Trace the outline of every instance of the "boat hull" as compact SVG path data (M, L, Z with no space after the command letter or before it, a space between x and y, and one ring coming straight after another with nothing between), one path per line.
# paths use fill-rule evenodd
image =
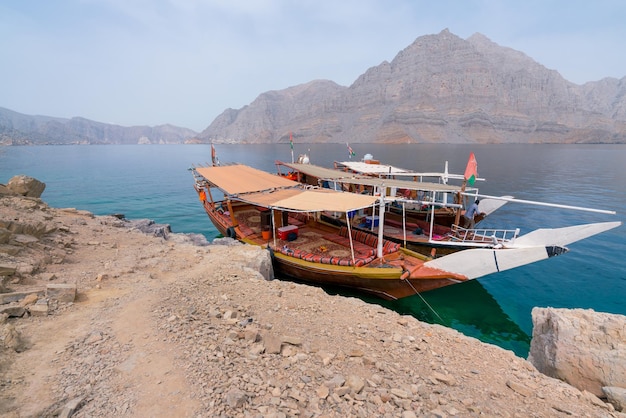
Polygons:
M398 299L424 292L459 283L463 280L442 277L404 278L402 268L376 267L363 267L335 266L313 263L276 253L273 257L273 264L276 276L282 277L316 285L342 287L370 294L388 300Z
M465 278L447 275L433 274L429 272L416 274L412 278L407 271L411 266L409 259L419 260L418 266L424 262L420 255L414 254L408 256L405 249L402 254L391 255L380 261L374 262L366 266L348 266L328 264L308 261L273 251L268 241L258 240L255 236L241 237L237 229L227 222L215 209L216 205L205 202L204 207L209 219L222 235L231 237L244 243L263 247L271 251L274 271L277 277L322 286L342 287L389 300L399 299L461 282Z

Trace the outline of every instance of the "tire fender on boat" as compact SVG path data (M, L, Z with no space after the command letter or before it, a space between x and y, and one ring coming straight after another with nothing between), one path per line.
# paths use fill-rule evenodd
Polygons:
M234 228L235 227L230 227L226 229L226 234L228 238L231 238L235 239L236 237L236 232Z

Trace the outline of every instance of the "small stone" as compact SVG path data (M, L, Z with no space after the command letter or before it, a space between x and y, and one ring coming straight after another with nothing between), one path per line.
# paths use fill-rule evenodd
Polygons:
M37 302L38 298L39 297L35 294L29 294L21 301L20 302L20 306L25 307L29 305L31 305Z
M528 397L532 395L532 390L529 388L517 382L508 380L505 384L511 389L517 393L525 397Z
M282 342L288 344L297 346L301 346L302 344L302 339L297 337L291 336L283 336L282 338Z
M265 349L265 353L270 354L277 354L281 353L282 343L281 339L273 335L267 335L263 338L263 342Z
M316 390L316 392L317 396L321 399L325 399L328 397L329 393L329 389L328 387L324 385L320 385Z
M44 302L46 303L39 303L33 304L27 307L27 308L31 315L36 316L47 316L49 313L49 307L47 301Z
M392 388L390 391L392 395L402 399L407 399L409 396L409 394L405 391L401 389L396 388Z
M60 418L68 418L74 415L74 414L77 410L84 399L84 397L78 397L73 399L66 403L58 416Z
M346 385L350 387L353 392L358 394L362 391L365 385L365 383L364 379L359 376L353 375L349 375L346 380Z
M246 403L247 397L245 393L237 389L233 389L226 394L225 399L227 404L232 408L237 408L241 407Z
M46 296L50 298L58 301L64 303L69 303L74 302L76 295L76 284L66 284L58 283L56 284L48 284L46 287Z
M107 274L98 274L97 278L96 279L97 282L101 282L101 281L109 279L109 275Z
M456 379L451 375L446 375L438 372L434 372L432 376L435 380L439 381L446 384L450 386L452 386L456 384Z
M342 397L347 394L350 393L351 389L350 387L346 386L343 386L339 387L335 387L332 392L338 396Z

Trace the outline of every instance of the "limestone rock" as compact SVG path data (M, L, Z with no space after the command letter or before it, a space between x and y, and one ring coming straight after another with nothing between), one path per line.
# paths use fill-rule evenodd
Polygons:
M4 324L0 329L0 342L4 348L11 349L17 352L21 352L25 349L25 345L20 333L13 324Z
M50 309L48 303L48 301L44 299L39 301L35 304L29 305L27 308L28 312L33 316L47 316L49 313Z
M610 386L626 388L626 317L621 315L594 312L593 310L574 309L534 308L532 312L533 332L528 360L542 373L560 379L581 390L586 390L600 397L604 395L601 387Z
M259 247L251 247L249 251L245 253L250 255L249 256L246 261L246 266L260 273L262 277L266 280L274 280L274 274L270 252Z
M6 185L2 184L0 184L0 195L14 195L15 193L9 189Z
M59 283L57 284L48 284L46 287L46 296L50 298L58 301L64 303L70 303L74 301L76 296L76 284L65 284Z
M603 387L602 390L605 395L610 403L614 406L617 411L626 412L626 388L612 387Z
M0 244L4 244L8 243L11 236L11 232L7 229L3 227L0 227Z
M10 190L14 193L22 196L39 198L45 189L45 183L31 177L23 175L17 175L10 179L6 186Z
M84 396L80 396L82 397L75 398L66 403L61 411L60 415L59 413L59 418L68 418L72 416L79 408L81 404L85 398Z
M226 403L232 408L237 408L242 407L245 403L247 399L247 395L243 392L237 389L233 389L226 393Z
M21 292L15 292L5 293L0 296L0 304L7 304L13 302L20 301L26 298L30 295L42 296L44 294L43 290L39 289L37 290L33 290Z
M9 316L10 317L22 317L25 313L25 308L19 305L15 304L12 304L8 305L1 305L0 308L0 314L5 314Z
M33 293L26 295L20 302L20 306L25 307L34 304L38 301L38 295L36 294L31 294Z

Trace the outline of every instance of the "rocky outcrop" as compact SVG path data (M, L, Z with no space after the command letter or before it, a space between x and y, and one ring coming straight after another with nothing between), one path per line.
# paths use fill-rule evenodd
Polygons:
M74 251L74 243L68 225L55 219L59 213L70 219L77 218L80 223L96 218L92 213L71 208L52 210L39 198L46 185L33 177L20 175L11 178L0 194L0 315L12 318L27 316L44 316L58 308L59 304L72 304L76 297L77 289L76 280L72 278L59 279L56 274L44 272L49 264L63 264ZM122 214L99 218L99 222L113 228L123 228L129 231L138 231L143 234L168 241L172 244L191 244L197 246L209 246L206 238L198 234L174 234L168 224L158 224L148 219L126 220ZM232 251L231 261L249 274L267 280L274 279L271 257L268 252L258 248L259 251ZM23 348L12 328L7 330L2 338L5 346ZM222 239L215 244L242 245L231 239ZM109 275L105 272L98 275L98 282ZM22 283L28 283L27 290L20 290ZM95 241L89 244L95 246L99 243Z
M366 143L546 143L626 143L626 79L605 79L580 86L567 81L557 71L546 68L521 52L497 45L482 35L476 34L465 40L445 30L438 34L419 37L413 43L397 54L393 60L368 69L349 87L340 86L330 81L319 80L282 90L263 93L249 105L237 110L228 109L215 119L198 137L205 142L244 143L288 142L290 131L297 142Z
M574 309L534 308L532 312L533 334L528 360L542 373L562 380L582 390L588 391L599 397L606 397L603 387L626 388L626 316L596 312L592 310Z
M39 198L45 189L45 183L31 177L23 175L18 175L11 178L4 189L0 189L0 194L3 194L3 190L8 193L13 193L22 196Z

